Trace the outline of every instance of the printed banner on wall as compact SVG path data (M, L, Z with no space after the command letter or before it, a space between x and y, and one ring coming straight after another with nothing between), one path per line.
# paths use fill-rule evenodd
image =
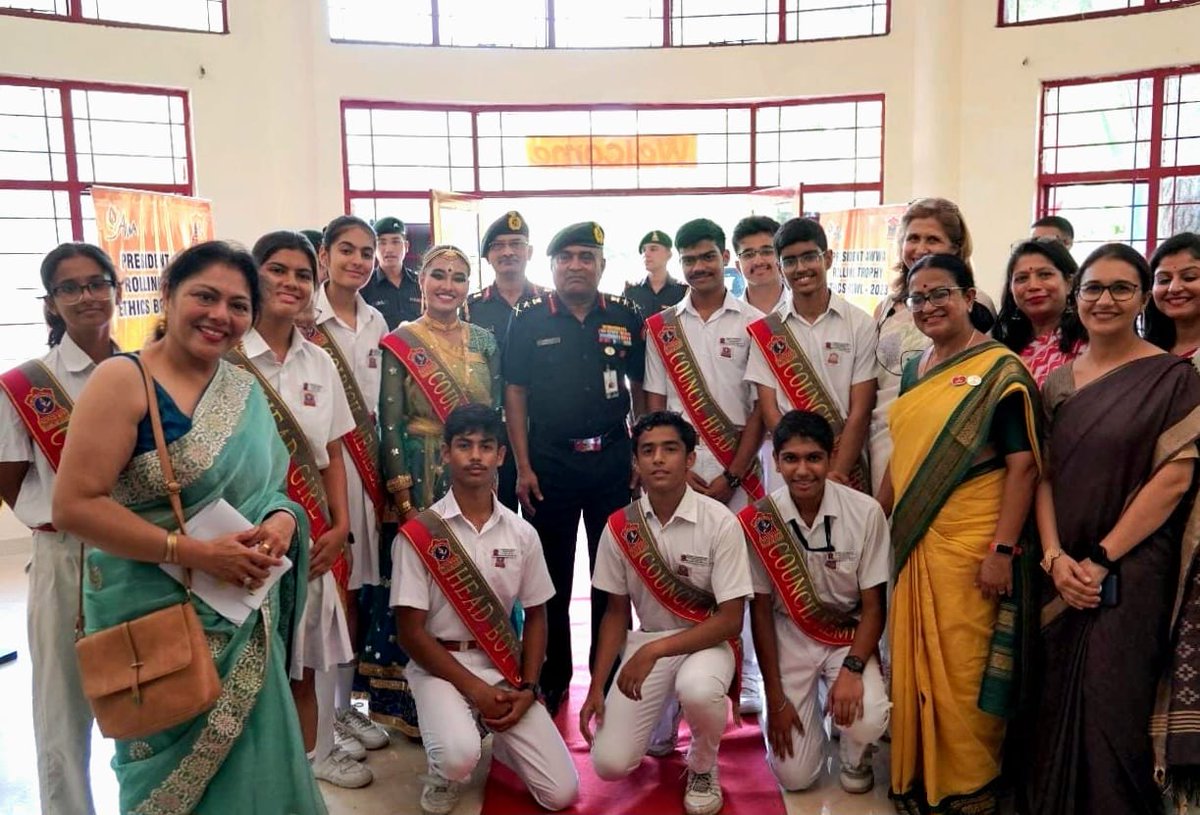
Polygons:
M97 186L90 189L95 208L99 246L112 258L121 280L122 296L113 333L117 344L124 350L139 350L152 332L162 309L160 297L160 273L174 254L194 244L214 238L210 201L201 199L160 193Z
M906 208L903 204L820 213L820 221L825 230L834 259L828 277L832 290L872 314L876 305L886 297L898 257L898 233L900 221Z

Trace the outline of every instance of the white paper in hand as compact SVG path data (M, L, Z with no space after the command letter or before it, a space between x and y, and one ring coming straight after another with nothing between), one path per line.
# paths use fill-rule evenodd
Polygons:
M242 587L225 582L198 570L192 569L192 591L225 618L238 625L243 624L252 611L258 610L271 588L293 565L285 555L280 565L272 568L262 586L251 592ZM203 542L222 536L251 529L255 526L224 499L219 499L200 510L187 524L189 537ZM160 564L161 568L182 584L183 580L183 568L176 564Z

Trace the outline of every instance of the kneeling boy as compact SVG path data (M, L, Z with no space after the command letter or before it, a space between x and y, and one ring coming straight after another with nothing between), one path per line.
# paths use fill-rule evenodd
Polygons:
M749 544L755 595L751 607L753 636L762 672L765 695L763 723L770 767L781 785L790 791L807 789L817 781L823 762L826 737L818 696L819 685L827 690L829 712L840 731L841 785L847 792L865 793L874 785L869 748L886 730L890 709L876 653L884 625L889 542L887 522L880 506L872 497L827 479L835 436L828 421L814 412L791 411L783 415L773 434L774 460L785 485L738 514Z
M738 641L745 601L752 591L746 548L735 518L722 503L693 491L687 484L687 474L694 464L697 433L678 413L663 411L644 415L633 428L635 463L645 495L611 516L600 540L592 585L610 595L600 629L590 690L580 713L580 729L592 748L593 767L602 780L616 780L629 774L642 760L652 731L667 702L677 698L692 733L684 807L688 815L714 815L724 804L717 771L718 747L729 716L728 693L736 694L735 669L740 659L731 644ZM615 683L605 699L603 687L619 654L623 661ZM641 630L629 633L631 601L641 623ZM599 726L593 738L589 724L594 716Z
M395 607L399 641L412 658L406 674L416 705L429 767L420 803L428 815L447 815L457 803L460 783L470 777L481 755L480 723L494 734L493 757L515 770L540 806L553 811L573 804L578 792L578 776L564 742L538 696L538 677L543 663L547 636L545 605L554 592L535 529L497 501L492 490L506 449L498 443L502 429L495 411L480 404L456 408L446 420L441 453L452 480L449 494L403 526L394 542L391 605ZM515 600L525 607L524 634L519 642L509 620Z

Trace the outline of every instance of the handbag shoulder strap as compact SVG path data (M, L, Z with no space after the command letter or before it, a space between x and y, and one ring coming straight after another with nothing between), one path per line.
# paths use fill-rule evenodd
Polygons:
M142 375L148 406L148 413L168 497L180 533L185 534L185 522L180 495L182 488L176 478L166 443L152 377L142 361L134 356L133 361L137 364ZM76 639L82 637L85 625L85 619L83 607L83 591L85 544L81 539L80 549L78 600L78 609L76 621ZM191 592L192 576L190 568L184 568L184 585L190 600Z

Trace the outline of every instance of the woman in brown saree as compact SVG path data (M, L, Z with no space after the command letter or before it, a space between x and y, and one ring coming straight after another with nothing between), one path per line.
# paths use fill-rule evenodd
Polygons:
M1134 324L1150 295L1151 277L1146 260L1126 245L1108 244L1095 250L1084 263L1073 295L1091 342L1082 356L1051 373L1044 387L1044 404L1050 422L1046 474L1038 491L1037 518L1047 574L1042 615L1042 680L1028 796L1032 815L1128 815L1162 813L1163 799L1156 779L1150 729L1158 685L1169 663L1171 621L1186 522L1199 430L1200 378L1189 363L1140 339Z

